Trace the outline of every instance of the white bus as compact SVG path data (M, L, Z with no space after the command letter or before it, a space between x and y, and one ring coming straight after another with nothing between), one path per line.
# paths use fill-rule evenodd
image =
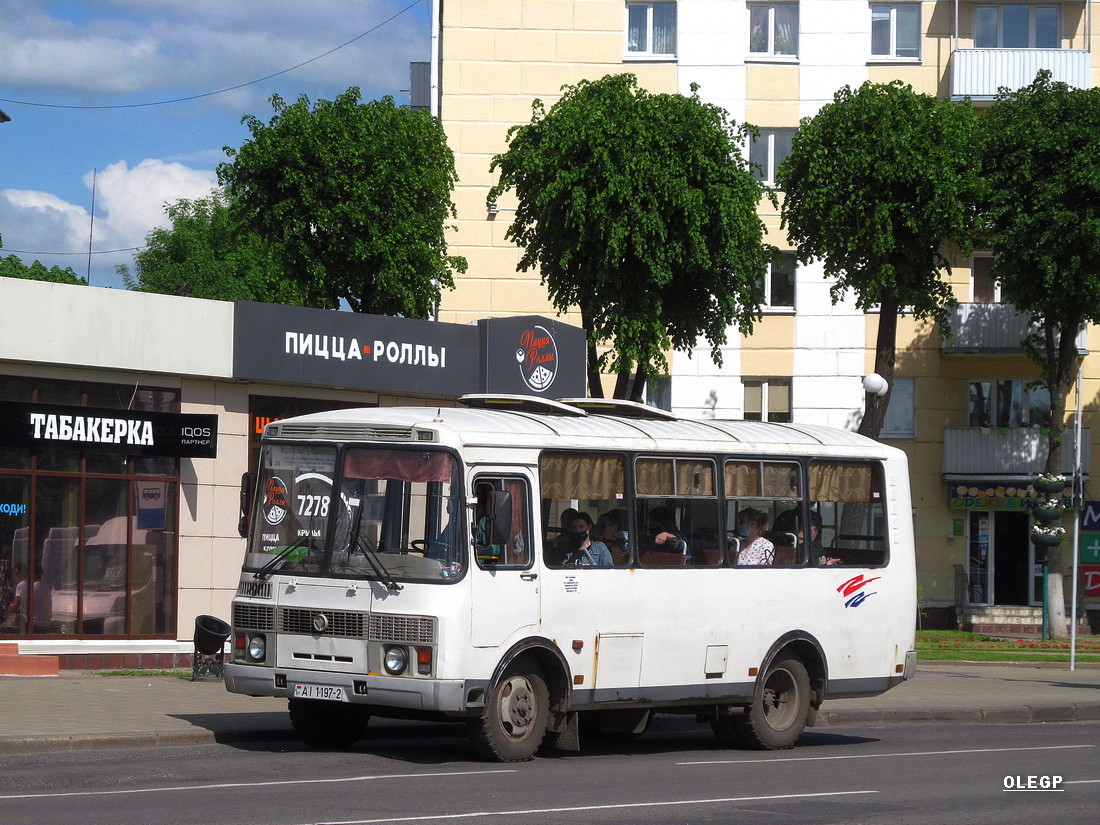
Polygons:
M558 402L519 396L465 396L463 408L401 407L334 411L278 421L265 427L250 517L247 554L232 611L232 654L224 669L230 692L287 698L293 727L313 747L348 747L362 736L370 716L466 720L474 743L485 757L501 761L529 760L540 746L577 750L581 731L640 734L654 712L688 714L711 726L722 742L769 749L792 747L826 698L877 695L913 675L916 587L908 466L903 452L849 432L808 425L684 419L629 402L582 399ZM767 524L752 565L737 527L745 510Z

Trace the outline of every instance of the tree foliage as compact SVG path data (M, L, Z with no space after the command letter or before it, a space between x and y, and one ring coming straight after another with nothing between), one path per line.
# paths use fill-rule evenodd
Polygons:
M67 267L63 269L56 266L48 268L36 259L30 266L13 254L0 258L0 277L18 278L76 285L87 285L87 280L77 275L72 269Z
M1040 382L1049 388L1052 406L1046 472L1061 474L1066 404L1077 374L1078 356L1075 339L1084 322L1100 323L1100 88L1075 89L1053 81L1045 70L1030 85L1014 91L1003 90L981 120L982 170L988 184L980 218L984 241L995 251L992 273L1001 285L1002 297L1037 322L1040 331L1024 342L1025 350L1040 367ZM1064 635L1066 625L1062 581L1066 571L1061 548L1049 549L1051 625L1057 635Z
M136 278L124 266L117 267L128 289L136 291L179 295L218 300L248 300L291 305L306 305L305 292L299 284L284 277L275 257L272 245L234 219L225 192L216 189L209 197L192 200L182 199L165 206L172 227L155 229L146 235L146 247L135 255Z
M509 129L507 151L494 157L491 168L500 172L499 182L489 193L490 204L513 188L519 204L506 236L524 248L520 269L538 269L559 312L578 306L589 338L589 392L601 395L600 368L619 374L616 396L640 399L646 376L666 370L666 350L689 350L704 336L717 362L730 324L750 332L763 296L760 279L772 250L762 243L764 228L755 211L763 192L739 150L751 127L732 123L723 109L700 101L697 95L652 94L638 87L636 76L624 73L565 87L563 97L547 111L540 99L533 102L531 122ZM609 342L612 349L597 361L595 345ZM633 387L627 390L630 371L636 371Z
M389 97L363 104L355 87L331 101L319 100L313 108L305 95L289 105L276 95L270 99L276 114L267 125L251 115L243 118L253 137L238 149L225 147L233 162L219 165L218 174L240 219L274 244L274 252L287 275L301 284L308 304L336 308L343 298L354 311L421 318L429 317L443 287L453 287L452 271L465 272L466 260L446 254L445 223L456 216L450 197L456 178L453 158L440 122L426 111L397 107Z
M972 231L973 203L977 190L974 116L971 107L917 93L897 80L888 84L866 83L856 90L844 86L814 117L804 119L794 139L791 153L780 165L777 182L785 194L781 218L802 262L821 259L826 276L836 281L831 290L834 303L850 289L860 310L880 310L875 370L892 384L895 360L897 319L901 311L934 320L946 329L947 308L957 303L945 278L950 265L942 250L950 243L968 250ZM860 431L876 438L881 429L887 399L869 395Z

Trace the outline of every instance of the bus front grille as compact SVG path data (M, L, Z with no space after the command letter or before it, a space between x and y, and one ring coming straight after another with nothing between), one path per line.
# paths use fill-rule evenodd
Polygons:
M261 631L271 631L275 629L274 608L267 605L259 605L243 603L234 603L232 613L232 623L235 628L240 630Z
M285 633L309 635L320 635L349 638L366 638L366 614L357 612L285 607L280 609L278 630ZM323 614L324 622L315 622L315 617Z
M374 640L392 642L398 642L428 644L435 644L435 620L431 617L405 616L378 614L371 614L370 619L369 637Z
M252 581L244 580L238 583L237 594L245 597L269 599L272 597L272 584L268 581Z

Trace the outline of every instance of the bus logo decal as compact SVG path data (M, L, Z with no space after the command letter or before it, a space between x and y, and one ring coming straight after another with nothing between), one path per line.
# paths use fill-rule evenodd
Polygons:
M287 515L288 509L286 484L279 477L271 476L265 483L263 513L265 521L272 526L280 524Z
M875 595L878 591L867 592L862 590L872 582L877 580L882 577L875 577L865 579L863 575L859 574L845 582L835 589L848 599L845 603L845 607L858 607L869 597Z

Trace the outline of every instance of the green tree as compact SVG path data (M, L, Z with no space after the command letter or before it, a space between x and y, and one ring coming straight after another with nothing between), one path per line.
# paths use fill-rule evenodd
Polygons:
M514 188L519 208L505 236L524 247L520 270L539 269L555 308L562 312L578 306L589 343L589 390L601 397L600 370L618 374L615 395L640 400L647 376L667 370L665 351L691 349L705 336L717 363L730 324L750 332L763 297L761 278L772 250L762 243L764 228L755 211L763 192L739 150L752 127L734 125L722 108L700 102L693 85L692 95L652 94L638 87L635 75L622 73L564 88L563 97L547 111L541 100L534 100L531 122L509 129L507 151L494 157L490 168L500 172L500 181L489 193L490 204ZM596 345L608 342L612 348L597 360Z
M48 268L36 259L29 267L15 254L0 258L0 277L18 278L76 285L87 285L86 279L80 277L70 268L62 269L56 266Z
M910 87L897 81L887 84L864 83L857 91L845 86L813 118L804 118L794 139L791 154L780 164L776 181L785 194L780 218L803 263L821 259L826 276L836 281L830 291L835 304L850 288L860 310L878 310L875 370L892 385L895 365L897 324L900 312L934 320L946 331L947 309L957 303L946 280L941 278L951 266L943 251L950 244L969 249L977 187L974 114L970 106L915 93ZM889 398L868 394L859 432L873 437L879 436Z
M1039 365L1040 383L1050 389L1051 407L1047 472L1061 474L1067 398L1075 382L1079 360L1076 339L1085 322L1100 323L1100 88L1072 89L1064 83L1052 82L1050 73L1043 70L1032 84L1012 92L1003 90L981 120L982 170L989 186L981 214L983 239L995 252L992 273L1001 285L1002 298L1029 315L1040 330L1024 341L1025 352ZM1065 636L1066 624L1063 577L1068 572L1060 546L1049 550L1050 578L1049 606L1053 633Z
M266 242L254 231L241 226L232 216L227 196L222 190L215 190L209 197L192 200L182 199L166 206L171 228L157 228L146 234L146 247L135 255L135 278L124 265L117 268L127 287L136 291L179 295L218 300L247 300L294 305L305 305L305 292L299 284L284 277L275 257L272 244Z
M251 115L243 119L253 138L238 149L225 148L233 162L219 165L218 175L243 223L274 243L274 253L288 275L300 284L310 305L336 308L343 298L355 312L429 318L443 288L453 288L452 271L465 272L465 259L448 255L444 230L456 214L450 196L456 179L454 163L441 123L427 112L398 107L390 97L362 105L358 88L351 88L333 101L321 100L312 109L306 96L289 105L276 95L270 99L276 114L267 125Z

